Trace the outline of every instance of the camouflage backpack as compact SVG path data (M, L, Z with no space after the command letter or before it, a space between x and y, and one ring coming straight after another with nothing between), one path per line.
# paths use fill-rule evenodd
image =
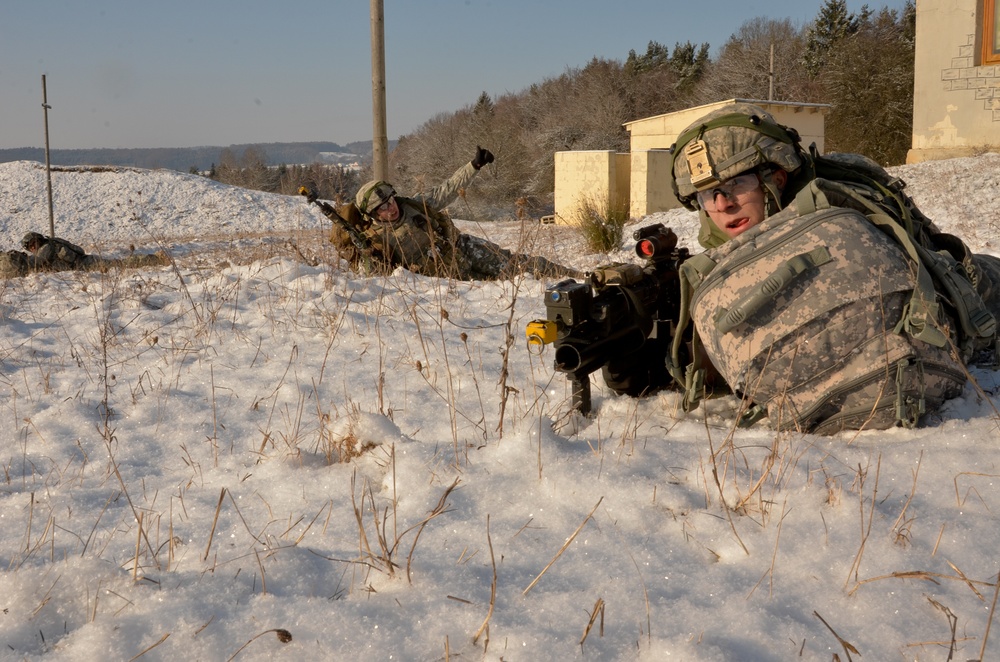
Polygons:
M833 433L846 428L886 428L898 423L914 426L923 414L960 393L967 378L961 362L950 346L947 327L935 306L933 286L921 287L905 251L861 213L850 208L829 206L820 198L816 211L799 215L791 206L719 248L689 259L681 268L682 281L691 285L689 309L701 348L732 389L747 399L746 424L767 415L775 428Z
M791 135L807 181L779 211L737 237L686 261L681 268L682 323L691 322L690 342L693 359L688 366L680 366L684 336L675 335L670 362L671 374L685 385L685 409L696 407L705 390L701 356L705 356L746 404L743 425L768 417L773 427L829 434L842 430L916 425L922 415L962 392L967 376L963 363L994 348L997 323L976 291L976 271L970 252L958 238L939 232L902 191L904 184L864 157L853 155L819 156L798 151L797 136Z

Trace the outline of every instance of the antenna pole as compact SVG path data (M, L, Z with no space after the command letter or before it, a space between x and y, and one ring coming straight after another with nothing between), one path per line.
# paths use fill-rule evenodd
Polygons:
M54 222L53 199L51 176L48 118L48 111L50 107L47 102L46 76L43 73L42 78L43 101L42 103L44 118L45 146L46 173L47 181L48 203L49 222L50 238L55 238Z

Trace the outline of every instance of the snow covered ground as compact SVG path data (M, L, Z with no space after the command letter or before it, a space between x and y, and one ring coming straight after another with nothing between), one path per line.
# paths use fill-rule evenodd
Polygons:
M825 437L731 428L736 401L725 397L685 416L674 393L639 400L613 396L595 376L593 417L571 420L565 378L552 370L551 348L539 358L525 350L524 324L544 315L544 283L529 277L494 283L447 282L398 271L386 279L356 275L343 267L322 237L329 221L302 200L243 190L171 171L69 169L52 173L57 233L93 252L114 256L164 248L175 258L174 266L125 272L36 274L0 282L0 657L4 660L687 660L986 660L1000 656L1000 631L993 629L1000 569L1000 441L996 374L985 371L927 427ZM979 251L1000 250L1000 154L895 168L924 212ZM24 162L0 164L0 230L11 250L25 231L49 229L44 166ZM631 260L631 245L613 255L588 255L569 229L471 220L459 224L466 230L585 269L610 260ZM643 219L667 222L694 248L694 214L677 210Z

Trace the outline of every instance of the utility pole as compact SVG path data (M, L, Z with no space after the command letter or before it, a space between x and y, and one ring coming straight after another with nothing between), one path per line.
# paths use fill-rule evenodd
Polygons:
M769 86L768 101L774 101L774 81L775 77L774 66L774 44L773 41L770 45L769 70Z
M47 102L46 76L43 73L42 78L43 101L42 105L43 109L44 121L45 151L48 200L48 206L50 233L51 238L55 238L54 223L53 198L51 178L48 120L48 111L50 107Z
M385 56L384 43L384 21L383 0L371 0L371 31L373 122L373 175L375 179L384 180L389 179L388 164L388 148L386 114Z

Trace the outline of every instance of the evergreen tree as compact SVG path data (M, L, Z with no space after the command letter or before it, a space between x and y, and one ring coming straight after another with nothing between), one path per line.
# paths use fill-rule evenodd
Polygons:
M625 71L630 75L635 75L653 70L668 64L669 60L668 55L668 49L663 45L655 41L649 41L646 53L641 56L637 56L635 50L630 50L628 57L625 64Z
M493 114L495 106L490 96L487 92L483 91L479 97L474 107L473 112L476 116L488 116Z
M826 101L833 106L826 122L827 151L859 152L884 165L896 165L904 162L912 137L914 42L912 37L913 5L908 2L900 15L895 10L883 9L876 14L868 12L861 16L855 33L842 41L830 52L828 59L818 78L825 91Z
M703 43L697 48L689 41L683 44L675 43L673 55L669 60L669 66L677 77L676 88L683 92L691 89L702 77L709 61L709 43Z
M807 31L805 53L803 59L803 64L811 76L816 76L826 62L829 53L836 43L857 31L858 27L858 18L847 10L846 0L826 0L817 17ZM863 11L867 13L867 5Z

